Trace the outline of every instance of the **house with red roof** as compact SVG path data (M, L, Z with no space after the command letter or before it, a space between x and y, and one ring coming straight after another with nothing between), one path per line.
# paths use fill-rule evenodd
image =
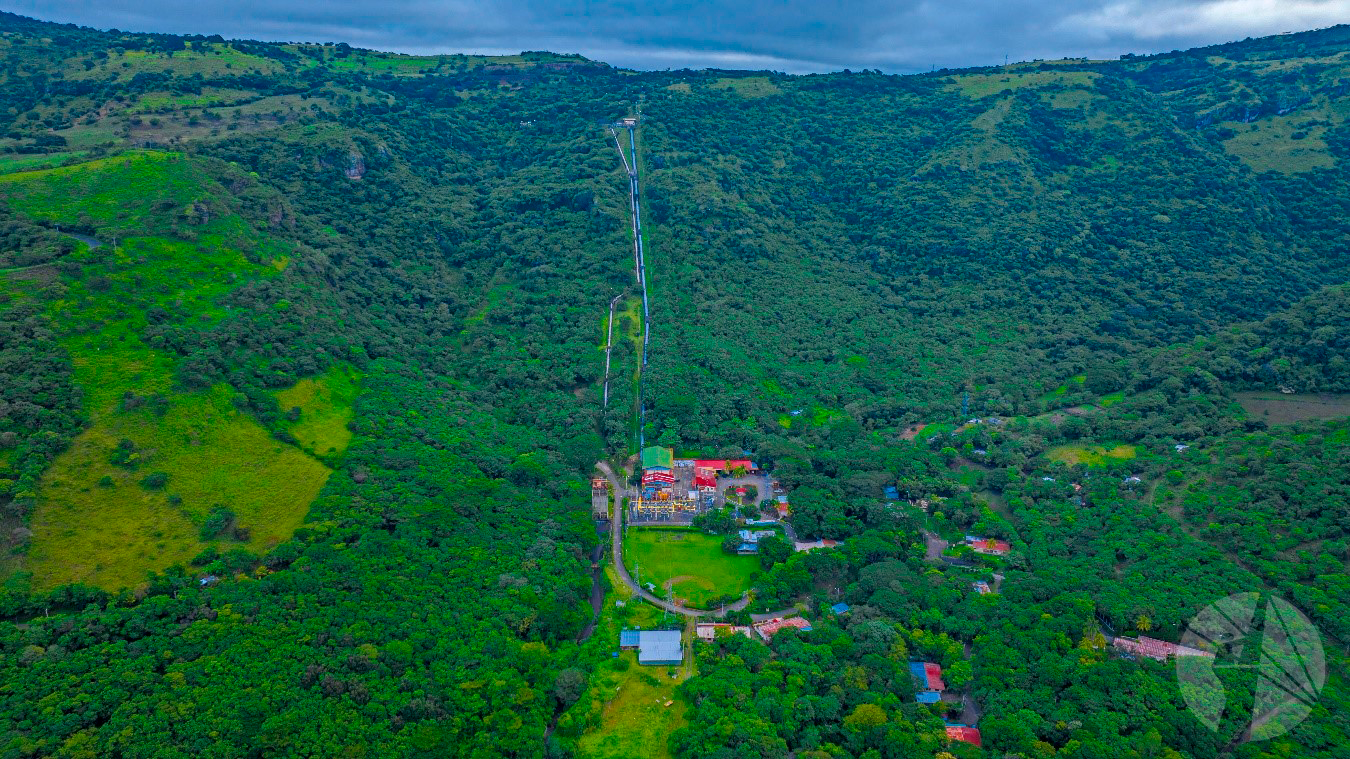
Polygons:
M1010 544L1006 541L996 539L965 535L965 543L978 553L990 555L1006 555L1011 551Z
M768 641L781 630L788 627L793 627L807 632L812 629L810 623L802 617L791 617L789 618L774 618L754 625L754 629L764 640Z
M935 692L945 691L945 684L941 676L941 668L938 663L911 661L909 667L911 674L919 685L925 690Z
M1117 649L1136 656L1142 656L1165 662L1169 657L1191 656L1214 657L1214 653L1151 638L1146 636L1140 636L1137 640L1123 637L1113 638L1112 645Z
M954 741L959 741L969 743L977 747L982 747L982 742L980 731L976 728L964 725L956 724L950 724L945 727L948 738Z

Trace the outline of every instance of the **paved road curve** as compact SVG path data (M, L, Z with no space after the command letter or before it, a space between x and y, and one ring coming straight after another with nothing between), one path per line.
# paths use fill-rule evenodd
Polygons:
M612 553L616 573L624 584L636 594L648 602L668 611L690 617L704 616L721 617L726 612L743 610L749 603L749 596L745 595L738 601L725 607L725 612L721 610L708 611L686 607L671 603L651 593L637 584L630 575L623 560L622 546L623 530L623 511L622 497L626 489L621 478L617 476L607 462L599 462L597 467L609 481L615 495L615 515L611 523Z

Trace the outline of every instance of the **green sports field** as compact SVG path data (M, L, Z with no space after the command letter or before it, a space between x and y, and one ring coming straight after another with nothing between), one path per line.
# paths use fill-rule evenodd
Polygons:
M751 588L751 576L759 567L758 557L725 554L721 549L722 536L705 534L692 529L630 528L624 539L624 558L629 571L644 584L656 584L658 595L665 595L668 585L674 596L689 606L698 607L710 599L730 594L737 595Z

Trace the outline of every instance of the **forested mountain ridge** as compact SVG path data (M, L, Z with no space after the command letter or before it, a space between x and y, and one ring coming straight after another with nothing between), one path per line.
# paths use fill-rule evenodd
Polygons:
M678 756L981 756L979 748L947 742L939 718L915 704L903 657L920 654L953 666L984 706L988 754L1221 757L1240 719L1213 735L1188 716L1168 669L1111 658L1093 645L1099 624L1172 637L1201 605L1237 590L1274 589L1294 599L1340 646L1345 595L1343 423L1287 428L1242 411L1237 390L1346 391L1345 264L1350 36L1345 27L1123 61L1055 61L899 78L866 71L799 77L763 72L627 72L569 55L407 57L349 48L96 31L1 15L0 26L0 350L0 497L7 540L0 611L0 751L6 756L586 755L578 738L606 718L597 682L615 642L583 640L592 531L584 479L597 459L632 452L634 386L614 380L607 412L599 398L606 303L633 290L625 187L603 125L640 104L652 306L647 438L693 454L751 454L789 486L799 534L847 539L845 549L799 554L768 567L756 583L763 608L847 598L855 615L761 643L720 643L682 693L689 724L670 741ZM968 575L924 564L919 527L1013 540L1000 599L973 595ZM1342 650L1321 704L1296 733L1237 754L1331 756L1346 742ZM940 506L931 513L885 506L883 485ZM615 346L614 377L632 377L637 356L626 339ZM1008 426L966 425L960 411L1009 419ZM1277 494L1278 476L1324 472ZM1128 448L1133 458L1091 457L1095 445ZM1248 494L1261 509L1235 513Z

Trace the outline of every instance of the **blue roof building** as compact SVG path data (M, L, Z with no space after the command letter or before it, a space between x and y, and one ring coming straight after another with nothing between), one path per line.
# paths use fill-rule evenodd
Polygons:
M917 703L930 704L939 703L941 699L941 693L934 691L924 691L916 694L915 699Z
M836 604L831 607L832 612L837 615L847 613L850 609L849 605L841 602Z
M636 629L625 629L620 631L620 648L637 648L640 643L640 637L641 631Z

